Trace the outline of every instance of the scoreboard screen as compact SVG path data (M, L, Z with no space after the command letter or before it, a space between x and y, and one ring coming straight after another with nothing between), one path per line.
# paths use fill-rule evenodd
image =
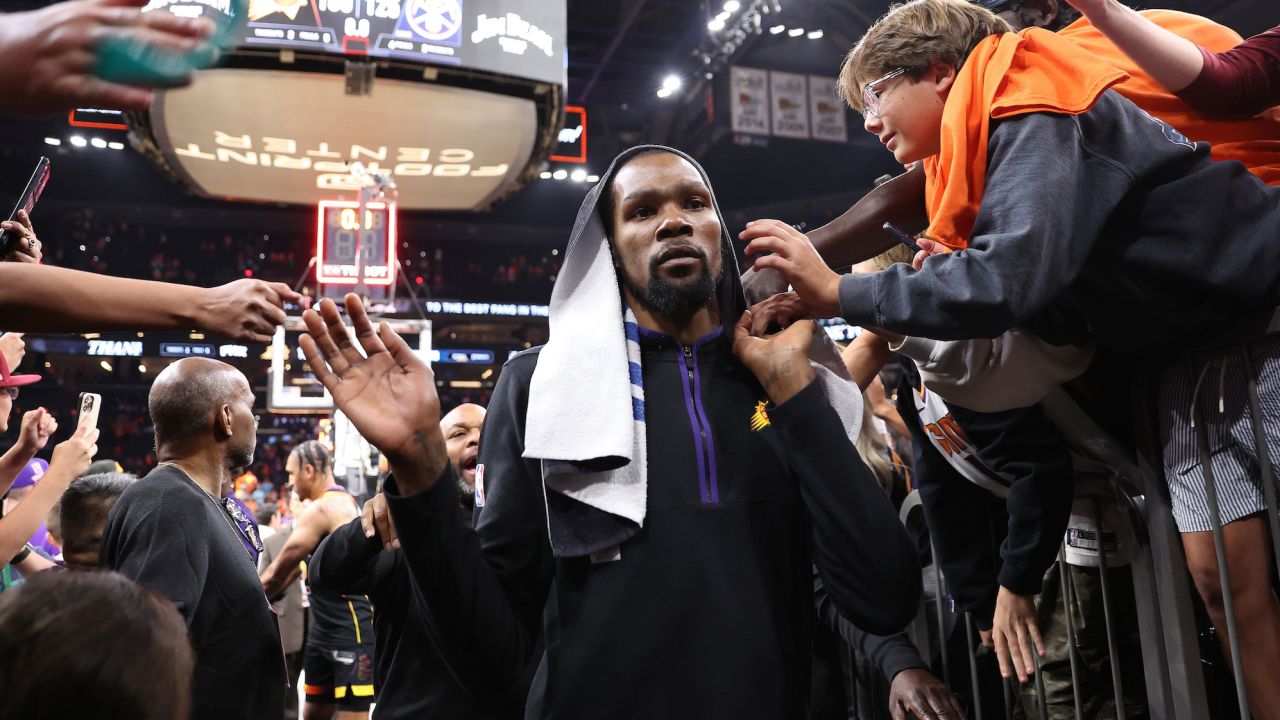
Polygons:
M372 202L366 204L363 221L359 217L359 203L352 201L321 201L319 205L316 254L317 262L317 281L324 284L351 285L362 284L384 286L392 285L395 281L396 209L394 203Z
M287 48L381 58L401 59L475 69L565 85L566 0L249 0L247 22L236 39L237 46ZM150 0L147 10L164 10L187 18L204 16L219 19L230 13L230 0Z

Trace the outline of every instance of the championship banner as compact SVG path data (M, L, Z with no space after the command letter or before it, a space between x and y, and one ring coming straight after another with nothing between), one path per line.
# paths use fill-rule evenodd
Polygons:
M810 138L809 115L809 105L806 76L801 74L778 72L769 72L770 81L772 128L772 134L779 137L806 139Z
M770 134L768 72L750 68L730 67L731 120L733 132L760 134L766 135Z
M813 139L843 143L847 141L846 109L843 101L837 94L837 82L835 78L810 75L808 79L809 87L809 103L812 135Z

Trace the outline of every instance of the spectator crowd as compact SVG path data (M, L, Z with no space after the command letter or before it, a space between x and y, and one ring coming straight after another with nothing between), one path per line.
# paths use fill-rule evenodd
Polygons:
M775 218L728 224L706 171L683 150L648 144L623 151L589 192L563 246L540 254L514 245L404 242L401 269L429 297L550 303L549 341L512 355L492 388L448 385L356 294L309 304L290 286L311 256L309 235L140 224L93 209L60 209L36 228L26 210L0 225L10 240L0 261L0 494L0 717L45 718L749 718L1168 717L1178 671L1211 691L1194 701L1212 717L1280 719L1277 458L1280 454L1280 243L1280 28L1246 40L1205 17L1096 0L913 0L887 8L839 66L838 92L904 170L810 233ZM216 56L223 34L209 24L112 0L74 0L0 17L0 110L33 113L90 103L144 109L154 87L185 82ZM295 304L305 305L300 351L339 411L332 420L263 414L264 369L187 356L114 391L74 370L32 362L23 333L200 331L239 342L267 342ZM1203 667L1166 658L1168 636L1201 632ZM816 322L837 317L859 332L837 347ZM1174 564L1171 577L1153 581L1153 547ZM1152 583L1186 596L1152 602Z

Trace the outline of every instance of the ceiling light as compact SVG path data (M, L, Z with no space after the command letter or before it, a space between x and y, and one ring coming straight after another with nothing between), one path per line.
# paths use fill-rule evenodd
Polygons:
M804 28L793 28L787 32L788 36L793 37L798 37L804 34Z
M101 367L108 372L111 372L113 368L110 362L104 360L100 362L100 367Z
M657 97L664 99L668 97L672 94L671 91L666 88L659 88L657 91Z
M598 175L587 175L586 181L591 183L595 183L599 182L600 178ZM552 254L554 255L559 252L553 249Z
M95 138L90 139L90 143L94 148L105 149L107 146L106 141L100 138Z
M140 363L138 367L139 372L144 374L147 372L147 368L145 364Z
M769 30L770 34L776 35L782 33L786 29L784 24L780 24L770 27Z
M822 38L824 34L822 30L816 30L807 34L808 39L816 40Z
M557 180L564 180L568 175L567 171L562 169L558 169L553 174L553 178Z
M124 146L121 142L109 142L108 145L109 148L115 150L123 150Z
M46 144L54 146L60 146L62 141L58 138L50 137L46 137L44 140Z
M70 141L72 145L78 148L83 148L88 144L86 140L81 136L76 135L70 137Z
M740 4L738 0L729 0L724 4L723 8L725 12L730 13L736 12L741 8Z
M540 178L545 180L546 179L551 179L553 174L549 171L544 171L540 173Z
M583 182L587 180L588 175L586 171L582 169L578 169L572 172L570 179L576 182Z
M672 92L677 90L682 86L682 81L680 77L673 74L665 77L662 83L662 88Z
M718 18L711 20L708 24L708 30L715 32L719 32L725 28L725 22Z

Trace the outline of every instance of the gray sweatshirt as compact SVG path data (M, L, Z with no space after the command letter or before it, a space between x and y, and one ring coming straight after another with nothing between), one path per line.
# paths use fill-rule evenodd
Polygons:
M1276 305L1280 282L1280 192L1266 186L1237 162L1212 162L1206 143L1194 143L1111 90L1089 111L1077 116L1034 113L992 123L985 193L967 250L928 258L919 273L900 265L872 275L845 275L840 284L841 315L850 323L933 339L993 338L1019 324L1055 344L1098 342L1123 352L1150 349L1215 329L1242 315Z

